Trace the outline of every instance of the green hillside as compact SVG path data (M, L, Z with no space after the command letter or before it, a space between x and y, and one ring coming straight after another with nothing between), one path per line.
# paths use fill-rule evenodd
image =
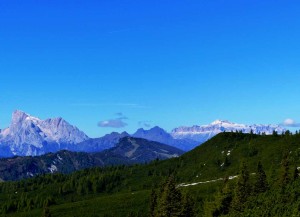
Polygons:
M195 183L194 185L178 188L182 194L191 196L195 204L194 209L196 216L212 216L213 210L217 210L219 206L218 198L225 196L223 188L228 189L229 195L237 195L236 183L241 182L240 177L231 179L226 182L219 180L214 182L198 183L238 175L242 161L246 162L249 175L249 185L254 186L257 175L251 173L257 173L257 163L261 161L269 184L273 188L260 194L250 194L243 206L242 212L236 211L233 205L228 205L229 215L244 216L254 216L254 202L259 196L261 206L266 208L271 200L274 205L280 200L283 207L287 203L291 204L292 210L279 210L283 208L279 206L275 213L288 213L295 212L297 194L300 184L296 181L288 181L284 189L279 185L282 172L282 160L285 152L288 159L289 165L288 176L292 177L294 167L300 164L300 135L265 135L257 135L237 133L222 133L205 143L180 157L162 161L155 161L149 164L129 166L121 166L102 168L95 168L78 171L69 175L58 174L41 176L17 182L6 182L0 184L0 204L3 216L41 216L48 209L52 216L148 216L151 189L155 189L158 193L161 185L170 175L174 175L177 185L184 183L188 184ZM281 199L289 192L295 196L293 201ZM257 211L257 215L262 214Z

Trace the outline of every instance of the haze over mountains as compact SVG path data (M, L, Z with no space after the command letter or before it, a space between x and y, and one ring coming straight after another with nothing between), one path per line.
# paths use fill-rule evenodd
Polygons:
M169 133L158 126L148 130L142 129L138 129L135 133L131 135L126 132L120 133L113 132L100 138L90 138L76 127L70 124L62 118L53 118L42 120L18 110L13 113L11 123L9 127L0 131L0 157L7 157L16 155L23 156L35 156L44 154L50 152L56 152L62 150L66 150L88 152L97 152L112 148L118 143L121 138L131 136L157 142L175 147L185 151L190 150L222 132L241 131L248 134L251 130L256 134L262 133L271 134L275 131L281 133L286 130L278 125L249 125L232 123L228 121L217 120L208 125L187 127L180 127L176 128Z

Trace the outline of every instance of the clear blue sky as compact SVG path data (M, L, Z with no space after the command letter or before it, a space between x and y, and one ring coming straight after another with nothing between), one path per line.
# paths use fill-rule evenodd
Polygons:
M146 125L158 125L168 130L181 125L206 124L220 118L241 123L280 123L287 117L300 122L300 1L222 0L211 1L197 0L158 0L133 1L127 0L71 1L2 0L0 4L0 129L9 126L12 111L20 109L40 118L61 116L87 133L90 137L96 137L112 131L127 131L132 132L140 126L139 122L146 121ZM116 120L129 125L116 129L97 126L98 121Z

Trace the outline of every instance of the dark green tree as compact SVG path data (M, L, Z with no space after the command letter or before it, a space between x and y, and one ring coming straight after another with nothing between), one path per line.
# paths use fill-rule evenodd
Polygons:
M250 133L250 135L253 136L254 134L253 130L251 128Z
M293 174L293 180L296 181L299 177L299 171L297 167L298 166L295 166Z
M249 173L247 164L244 161L241 166L240 171L236 185L234 195L233 204L233 208L237 211L242 211L244 207L244 205L251 193L251 188L249 178Z
M175 183L174 178L173 176L170 176L166 183L160 196L160 198L158 202L157 211L155 216L160 217L174 217L181 216L182 205L181 202L182 198L181 193L176 187Z
M224 182L224 187L219 191L215 197L214 207L211 214L213 217L217 217L223 215L225 215L229 213L229 208L230 208L233 196L232 191L231 192L229 185L227 177Z
M284 187L289 183L291 179L290 180L289 168L290 170L289 156L288 152L285 152L283 159L281 163L281 168L280 183L279 183L282 188L286 188Z
M224 162L224 168L229 166L230 165L230 161L226 155Z
M186 193L183 197L182 202L182 207L181 216L184 217L194 217L195 215L195 213L194 208L195 204L194 200L188 195Z
M154 189L152 189L150 199L150 217L155 217L156 210L157 206L157 195Z
M51 214L48 206L45 206L44 208L42 217L51 217Z
M257 166L257 170L255 178L256 178L254 186L254 192L257 193L262 193L268 190L268 186L267 177L262 165L260 161L259 161Z

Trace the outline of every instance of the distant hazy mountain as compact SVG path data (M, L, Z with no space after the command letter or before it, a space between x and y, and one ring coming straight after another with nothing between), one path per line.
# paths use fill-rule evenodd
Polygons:
M83 141L87 140L88 138L84 133L61 118L57 118L42 120L25 113L17 110L13 113L11 123L9 127L5 129L0 132L0 150L3 151L0 155L3 156L17 155L26 156L31 156L40 155L49 152L53 152L64 149L70 149L74 145Z
M179 127L172 130L171 134L173 138L178 139L188 139L196 141L200 143L202 143L206 141L216 135L222 132L232 132L241 131L244 133L248 133L252 130L254 134L264 133L268 135L272 134L274 130L275 131L276 131L281 134L281 133L285 131L286 130L278 125L249 125L233 123L228 121L217 120L208 125L197 126L197 125L190 127Z
M199 144L199 142L188 138L176 138L172 137L172 135L168 133L163 129L157 126L148 130L140 129L138 129L136 133L132 134L132 136L138 138L142 138L153 141L159 142L161 143L170 145L185 151L190 150Z
M118 143L120 139L125 137L130 136L127 132L120 133L114 132L111 133L99 138L91 138L82 142L77 144L77 145L72 147L70 150L74 151L91 152L99 152L113 147Z
M156 159L166 159L179 156L184 153L184 152L176 148L166 145L148 140L129 137L123 137L113 148L97 153L76 152L66 151L60 151L56 153L50 153L40 156L31 157L31 156L7 158L0 159L0 179L5 180L13 180L31 177L39 174L54 173L58 172L63 173L69 173L73 171L96 166L118 165L123 164L127 165L129 164L149 162Z

